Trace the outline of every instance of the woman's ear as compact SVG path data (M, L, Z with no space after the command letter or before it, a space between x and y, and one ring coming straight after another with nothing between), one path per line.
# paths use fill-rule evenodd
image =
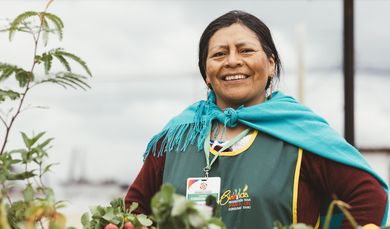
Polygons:
M208 87L211 88L211 84L209 79L206 75L206 79L205 80Z
M269 69L268 76L272 76L272 78L275 74L275 62L274 55L272 55L272 56L268 58L269 64Z

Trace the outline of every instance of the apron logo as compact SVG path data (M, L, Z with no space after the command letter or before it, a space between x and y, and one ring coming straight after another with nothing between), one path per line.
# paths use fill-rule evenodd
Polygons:
M203 182L200 184L200 189L205 190L207 187L207 183Z
M219 203L222 206L226 205L229 211L239 210L246 209L251 209L251 199L247 191L248 191L248 186L246 183L242 191L240 187L238 190L236 188L233 192L229 189L227 190L221 195Z

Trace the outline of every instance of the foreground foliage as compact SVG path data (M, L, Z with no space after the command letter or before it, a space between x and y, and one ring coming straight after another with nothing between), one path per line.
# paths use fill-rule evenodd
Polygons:
M107 224L112 224L116 225L120 229L124 228L126 223L131 222L135 227L146 226L151 226L152 222L146 215L140 214L137 215L132 213L138 206L137 202L132 204L129 209L125 209L123 199L117 198L110 202L110 206L105 207L99 206L93 207L90 211L92 215L91 217L89 213L84 213L81 219L82 224L84 229L93 229L104 228Z
M45 84L54 84L66 88L85 89L90 88L86 81L88 76L92 76L91 72L84 61L74 54L59 48L39 52L39 44L43 43L46 48L50 34L56 34L60 41L63 37L64 24L61 19L47 10L52 1L49 0L43 12L28 11L21 14L11 21L8 27L0 30L2 32L8 32L8 37L11 42L16 33L26 33L31 36L34 42L32 63L29 69L0 60L0 100L2 104L0 116L1 124L5 130L0 150L0 183L1 187L0 198L0 229L19 228L66 228L66 217L58 210L65 206L64 202L56 200L53 190L44 184L43 179L44 175L50 171L54 164L46 163L53 138L45 138L45 131L37 134L28 134L24 132L20 132L24 145L17 149L8 149L7 144L15 122L22 112L29 108L24 106L25 100L31 90L37 86ZM73 72L69 61L79 64L87 76ZM62 65L63 70L53 71L52 64L55 59ZM40 75L37 69L39 65L43 71ZM32 55L26 49L24 55Z
M172 185L168 184L164 184L161 189L152 199L151 208L152 206L152 215L148 217L142 214L137 215L131 213L138 207L138 203L134 203L126 210L123 203L123 199L119 198L111 201L110 206L106 207L98 206L91 209L92 218L89 213L83 214L81 221L85 229L102 229L109 225L121 229L123 228L127 229L125 224L129 222L137 228L144 226L151 226L153 222L157 227L159 229L224 229L225 227L218 215L219 213L215 197L210 196L206 202L212 206L200 206L180 195L176 194Z

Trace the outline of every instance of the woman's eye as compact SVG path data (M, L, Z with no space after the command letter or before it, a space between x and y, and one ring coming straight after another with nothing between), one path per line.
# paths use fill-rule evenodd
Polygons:
M211 56L214 57L220 57L225 55L225 53L223 52L219 52L215 53Z
M255 51L252 49L243 49L242 48L241 53L251 53Z

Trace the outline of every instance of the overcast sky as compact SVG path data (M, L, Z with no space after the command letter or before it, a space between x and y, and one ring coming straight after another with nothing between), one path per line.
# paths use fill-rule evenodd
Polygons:
M92 89L88 91L63 90L58 87L50 86L32 91L26 105L41 105L51 107L44 110L31 109L24 113L17 121L9 147L20 145L18 131L32 132L47 131L48 137L56 137L50 160L62 162L56 169L55 177L63 181L69 173L72 152L81 155L78 160L85 160L87 177L94 179L114 177L124 182L132 180L142 163L142 154L150 137L159 131L169 119L190 104L205 97L206 89L197 68L197 47L200 35L209 22L227 11L238 9L247 11L259 17L270 27L282 59L284 71L281 77L280 89L289 94L296 96L297 37L302 36L305 43L304 56L306 71L306 104L325 117L334 128L342 134L343 119L342 42L342 1L188 1L117 1L55 0L48 10L62 18L65 24L63 41L59 42L52 36L46 49L61 47L82 57L88 64L94 76L90 81ZM390 82L390 31L386 29L390 20L390 1L356 1L356 61L357 65L356 118L357 142L359 146L390 147L390 105L388 101ZM25 34L16 34L13 42L9 43L7 34L0 34L0 61L12 63L25 67L31 66L32 42ZM29 10L42 10L46 1L30 0L0 0L0 25L5 25L5 18L13 18L20 13ZM303 34L297 35L297 28L303 28Z

